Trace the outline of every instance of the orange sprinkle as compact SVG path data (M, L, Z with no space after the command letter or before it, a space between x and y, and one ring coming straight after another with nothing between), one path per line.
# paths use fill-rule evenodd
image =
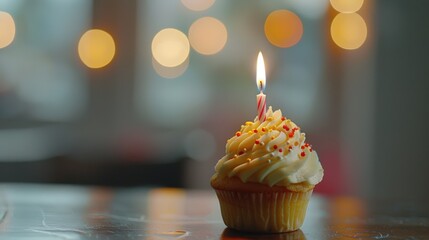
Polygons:
M258 130L256 129L253 130L254 133L258 133Z
M266 128L264 127L263 126L261 130L264 132L266 131Z
M241 136L241 132L237 131L239 132L236 132L236 136L238 137Z
M283 121L287 118L284 117L282 117L281 120Z
M296 140L294 143L295 146L298 146L299 144Z

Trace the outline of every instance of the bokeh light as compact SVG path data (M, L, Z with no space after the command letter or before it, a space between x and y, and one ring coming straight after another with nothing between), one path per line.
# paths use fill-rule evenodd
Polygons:
M105 66L111 62L115 54L115 43L111 35L103 30L97 29L89 30L83 34L79 41L78 48L79 57L85 65L91 68L100 68Z
M265 34L269 42L275 46L283 48L287 48L292 46L298 43L302 37L303 31L303 26L300 18L294 13L288 10L277 10L270 13L266 19L265 24Z
M359 14L353 13L349 14L339 13L333 20L331 24L331 36L336 45L344 49L352 50L360 47L365 41L367 37L367 27L365 22L363 18Z
M2 48L6 47L12 43L14 39L16 30L15 27L15 23L13 18L9 13L2 11L0 11L0 48Z
M332 7L339 12L344 13L353 13L357 11L362 7L364 0L330 0Z
M156 61L160 64L166 67L175 67L183 63L188 57L190 49L189 41L185 34L178 30L173 28L167 28L158 32L154 37L152 41L152 54Z
M197 20L190 26L188 35L191 46L199 53L206 55L211 55L217 53L223 49L227 41L227 30L225 26L222 22L215 18L211 17L204 17Z
M153 58L152 59L152 65L154 69L157 73L159 75L162 77L170 79L179 77L180 76L185 72L188 67L189 63L189 58L188 58L181 64L175 67L166 67L160 64Z
M205 10L209 8L214 4L215 0L181 0L182 4L189 9L195 11L201 11Z

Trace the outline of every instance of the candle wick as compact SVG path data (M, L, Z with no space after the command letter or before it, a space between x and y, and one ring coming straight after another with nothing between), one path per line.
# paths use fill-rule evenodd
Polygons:
M261 94L263 91L263 85L261 80L259 81L260 89Z

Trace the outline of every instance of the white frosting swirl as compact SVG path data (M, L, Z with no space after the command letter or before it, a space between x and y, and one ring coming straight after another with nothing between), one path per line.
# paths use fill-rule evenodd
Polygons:
M256 117L254 122L246 122L236 134L236 135L227 141L226 148L226 155L220 159L216 165L215 169L217 177L238 177L244 182L249 182L262 183L271 186L286 186L299 183L306 183L315 185L321 181L323 177L323 169L320 163L316 152L312 150L311 146L305 142L305 134L300 132L299 127L290 120L283 117L280 110L273 112L270 106L266 114L267 120L261 123Z

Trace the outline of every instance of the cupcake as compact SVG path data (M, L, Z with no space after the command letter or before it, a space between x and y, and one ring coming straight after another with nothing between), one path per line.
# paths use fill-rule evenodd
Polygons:
M314 188L323 178L323 169L319 161L317 154L305 140L305 135L295 123L283 116L280 110L273 112L271 107L268 108L265 121L261 122L257 118L252 122L246 122L236 134L226 142L226 155L219 160L215 167L215 173L211 179L211 185L215 190L220 204L223 220L228 227L241 231L273 233L286 232L297 230L302 226L305 216L308 203Z

